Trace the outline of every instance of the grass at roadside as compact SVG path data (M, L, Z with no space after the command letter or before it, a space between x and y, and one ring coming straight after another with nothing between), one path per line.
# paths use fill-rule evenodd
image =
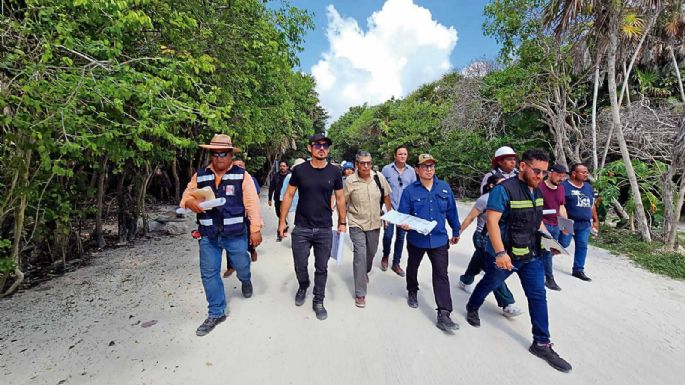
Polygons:
M649 243L641 241L638 236L627 230L611 228L612 227L602 227L599 238L595 239L591 239L591 244L609 250L615 254L624 254L640 266L650 271L678 279L685 279L685 255L675 252L662 252L663 243L656 241Z

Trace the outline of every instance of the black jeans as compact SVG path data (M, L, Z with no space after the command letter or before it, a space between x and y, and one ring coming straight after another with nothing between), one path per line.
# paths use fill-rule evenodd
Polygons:
M308 269L308 260L312 247L314 250L315 263L314 296L313 303L323 303L327 278L327 267L331 252L332 232L331 227L323 228L305 228L300 226L296 226L291 235L294 265L295 271L300 288L306 289L310 284Z
M450 312L453 310L447 269L448 265L448 256L449 242L443 246L431 249L427 249L415 247L411 244L407 242L408 258L408 262L406 271L407 289L410 292L416 292L419 288L417 277L418 269L424 254L427 253L432 265L432 280L435 299L437 306L437 310L444 310Z

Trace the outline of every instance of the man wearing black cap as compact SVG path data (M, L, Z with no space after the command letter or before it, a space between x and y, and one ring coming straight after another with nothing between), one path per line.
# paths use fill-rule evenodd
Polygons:
M282 202L278 231L279 237L285 237L286 219L295 193L299 192L299 202L296 210L295 227L292 233L292 248L295 270L299 285L295 298L295 304L300 307L305 301L306 291L310 284L308 269L308 259L311 249L314 248L315 266L313 309L318 319L323 320L327 318L327 312L323 304L327 274L327 265L331 252L332 228L332 214L331 197L334 191L337 202L338 220L338 232L346 232L346 205L341 174L338 168L328 163L327 159L332 141L323 134L318 133L310 137L308 149L311 155L311 160L293 169L289 183Z
M558 221L558 215L564 218L568 218L565 206L565 189L561 184L566 179L568 172L564 166L559 164L554 164L551 168L545 180L538 185L543 197L543 210L554 210L555 214L548 214L543 216L543 222L552 237L556 240L561 241L561 236ZM545 277L545 286L551 290L560 291L561 289L555 281L553 273L553 253L547 250L543 252L543 262Z

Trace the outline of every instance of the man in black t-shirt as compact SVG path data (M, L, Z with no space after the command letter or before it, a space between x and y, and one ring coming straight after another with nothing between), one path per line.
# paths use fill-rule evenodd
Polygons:
M305 301L306 291L310 284L308 269L308 259L311 249L314 248L315 264L315 278L313 308L319 321L327 318L327 312L323 304L327 274L327 265L330 257L332 236L332 214L331 195L335 192L339 220L338 225L338 232L346 232L346 204L343 191L342 177L338 169L326 161L332 141L323 134L315 134L310 139L308 150L311 155L311 160L294 168L282 202L278 231L279 237L285 237L286 219L295 193L299 192L299 202L296 209L295 228L292 232L292 248L295 270L299 285L295 298L295 304L300 307Z

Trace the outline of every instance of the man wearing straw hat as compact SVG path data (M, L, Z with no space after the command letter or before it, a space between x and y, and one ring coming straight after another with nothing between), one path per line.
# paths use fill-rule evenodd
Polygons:
M197 215L198 230L201 236L199 240L200 268L201 277L208 305L208 317L196 330L197 336L204 336L213 330L216 325L226 320L226 310L227 306L221 274L222 251L226 251L237 274L238 279L242 282L242 295L247 298L251 297L253 292L250 269L250 256L248 252L248 241L254 248L262 242L261 232L262 222L259 209L259 199L252 178L246 170L233 164L234 147L228 135L216 134L209 144L199 146L210 151L210 164L196 173L188 184L179 206L193 210ZM206 211L199 206L202 200L197 191L202 188L211 190L216 198L226 198L225 204ZM249 219L250 225L248 230L245 221L246 215Z

